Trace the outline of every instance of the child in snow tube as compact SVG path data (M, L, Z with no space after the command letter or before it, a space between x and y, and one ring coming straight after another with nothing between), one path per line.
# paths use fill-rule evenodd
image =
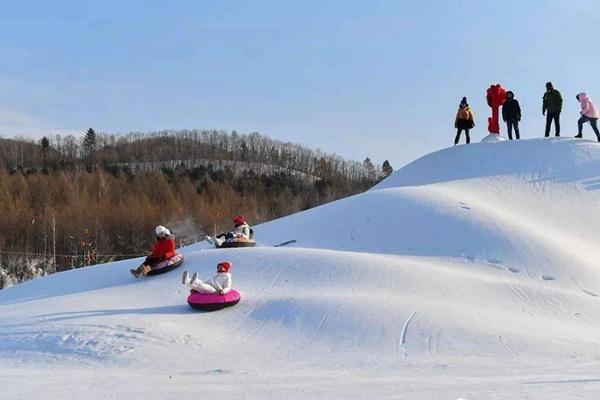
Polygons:
M191 286L191 292L187 300L188 304L193 308L205 311L213 311L237 304L240 300L241 296L236 290L231 288L232 280L230 270L232 266L231 262L224 261L218 264L217 269L217 274L205 283L197 278L197 273L192 274L191 279L187 271L183 272L182 283Z
M138 278L140 274L146 275L151 271L153 266L162 261L170 259L176 255L175 248L175 238L166 227L160 225L155 228L155 231L157 238L152 251L141 265L135 269L130 270L130 271L134 277Z
M232 263L228 261L222 261L217 266L217 274L205 282L199 279L198 280L198 275L195 271L190 278L188 271L184 271L182 277L182 284L190 286L192 290L203 294L227 294L232 288L232 277L230 271Z
M252 236L252 230L245 220L244 216L238 215L233 219L234 226L234 230L226 234L221 234L214 238L207 236L206 240L210 243L215 245L220 248L224 242L251 242Z

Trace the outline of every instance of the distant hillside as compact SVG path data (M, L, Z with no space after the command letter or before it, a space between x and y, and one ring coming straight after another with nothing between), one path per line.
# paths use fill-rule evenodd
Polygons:
M23 139L3 140L0 144L0 154L4 155L0 161L0 166L9 169L62 169L70 167L104 168L127 167L133 172L137 170L147 171L160 169L164 167L175 168L181 164L188 168L211 165L215 169L228 167L237 175L242 171L251 171L261 174L288 172L326 179L340 177L354 181L366 180L371 181L379 179L382 173L382 167L374 164L368 158L363 162L346 160L337 155L311 149L303 145L280 141L255 133L244 135L234 132L198 130L162 131L150 133L110 134L95 133L91 128L84 137L62 136L58 135L49 137L45 149L41 144Z
M21 139L1 139L0 144L0 200L4 209L0 216L0 287L56 271L145 254L153 240L153 226L165 223L176 235L180 245L192 243L213 232L229 229L233 215L244 214L252 224L271 220L364 191L373 186L386 174L367 160L363 164L297 145L273 140L257 134L243 135L213 131L184 131L147 134L111 135L96 134L91 130L82 138L54 136L38 143Z

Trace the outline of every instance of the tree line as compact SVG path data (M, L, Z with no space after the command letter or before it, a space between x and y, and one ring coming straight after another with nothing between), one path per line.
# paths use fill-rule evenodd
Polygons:
M390 169L389 162L384 162L384 166L374 165L368 158L363 162L346 160L338 155L311 149L303 145L272 139L258 133L245 134L215 130L167 130L149 133L109 134L96 133L92 128L82 137L56 135L42 138L39 144L23 139L17 140L4 139L0 144L0 158L4 168L16 170L21 169L58 169L100 166L104 168L121 165L137 166L146 163L168 163L172 165L196 160L213 161L229 161L234 164L230 166L234 172L249 165L257 166L258 173L272 173L283 170L305 174L320 178L339 176L352 180L375 180Z
M219 131L164 131L159 133L118 135L97 134L91 128L82 138L53 136L37 142L20 139L0 139L0 201L5 210L0 215L0 288L34 277L76 267L144 255L153 241L153 227L159 223L166 225L176 234L180 246L204 239L204 235L230 228L232 215L242 213L253 224L281 217L366 190L393 171L389 163L379 166L366 159L361 163L293 144L280 142L258 134L244 135Z

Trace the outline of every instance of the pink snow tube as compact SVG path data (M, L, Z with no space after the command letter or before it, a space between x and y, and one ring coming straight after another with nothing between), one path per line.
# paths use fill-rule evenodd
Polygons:
M229 292L223 295L219 294L204 294L192 290L187 300L189 305L193 308L206 311L212 311L235 305L240 301L241 297L239 293L235 289L231 289Z

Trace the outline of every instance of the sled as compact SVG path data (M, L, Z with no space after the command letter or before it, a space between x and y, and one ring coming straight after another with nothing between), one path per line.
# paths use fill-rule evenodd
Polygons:
M256 246L256 242L252 241L224 241L220 246L216 244L215 245L216 248L239 248L250 247L254 247Z
M180 266L184 262L184 258L181 254L177 254L169 259L158 263L154 265L150 271L145 275L147 276L156 275L168 272Z
M241 297L237 290L231 289L227 294L206 294L191 290L190 294L187 299L188 304L195 309L205 311L214 311L235 305L240 301Z

